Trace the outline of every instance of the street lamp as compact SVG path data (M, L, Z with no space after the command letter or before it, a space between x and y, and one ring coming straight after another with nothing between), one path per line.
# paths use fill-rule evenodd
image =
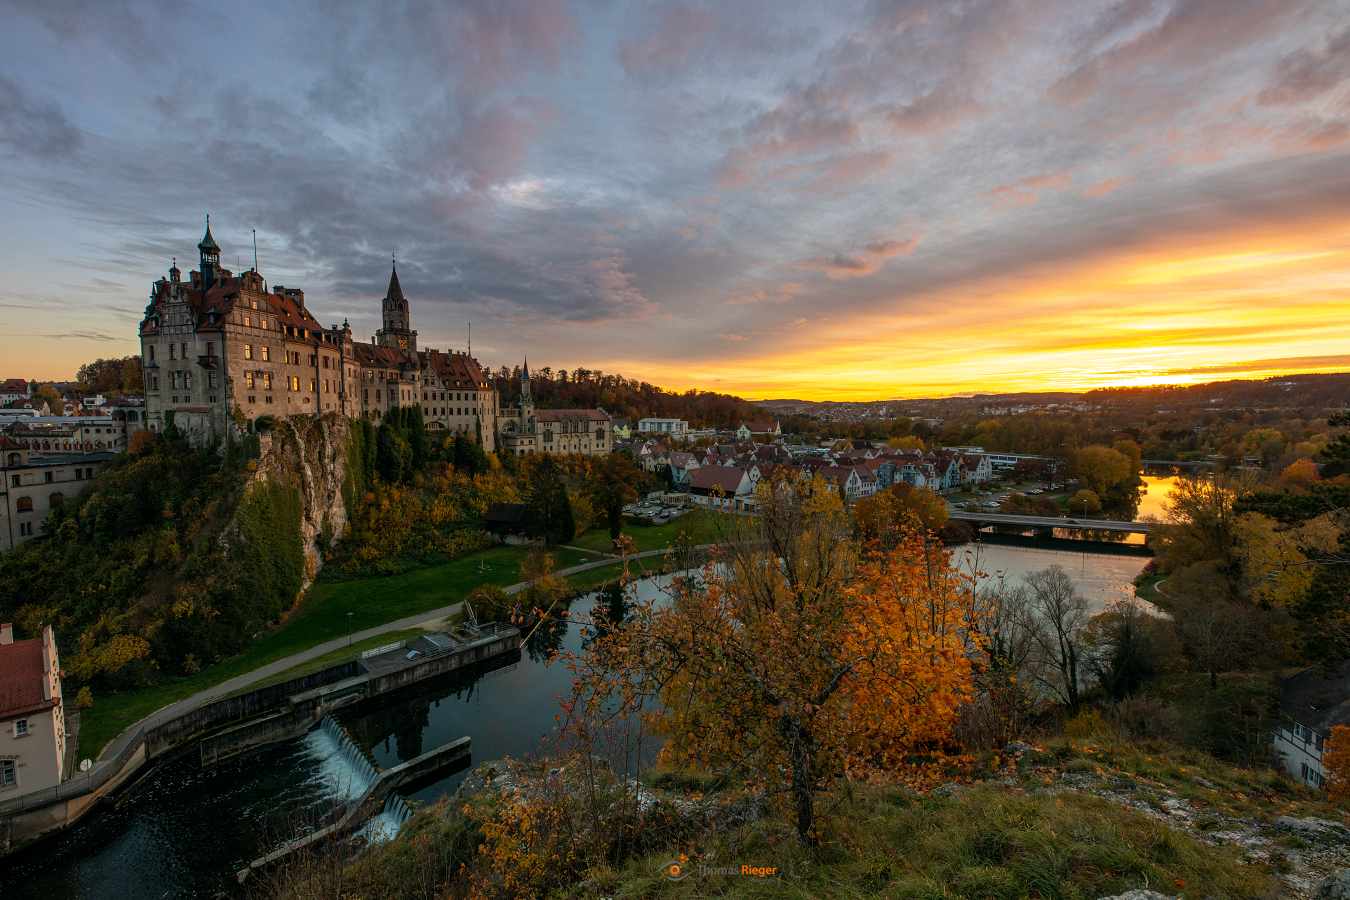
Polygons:
M352 612L347 612L348 622L348 627L349 647L351 646L352 640L351 627L352 629Z

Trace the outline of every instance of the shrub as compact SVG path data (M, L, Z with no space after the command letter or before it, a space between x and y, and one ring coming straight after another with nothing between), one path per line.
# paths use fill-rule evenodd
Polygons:
M1068 738L1081 739L1097 736L1111 736L1110 726L1104 721L1100 712L1094 709L1090 710L1081 710L1076 716L1065 722L1064 733Z

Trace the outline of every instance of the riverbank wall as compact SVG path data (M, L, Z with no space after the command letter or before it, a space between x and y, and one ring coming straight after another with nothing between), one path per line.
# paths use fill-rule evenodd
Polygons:
M389 657L402 655L392 647L381 656L345 661L319 671L217 700L159 720L149 719L120 743L115 752L88 772L55 788L18 797L0 805L0 857L73 826L101 802L110 799L148 766L197 742L201 765L210 767L276 743L304 735L332 710L520 649L522 633L513 626L495 624L484 627L472 640L458 641L446 651L398 660Z

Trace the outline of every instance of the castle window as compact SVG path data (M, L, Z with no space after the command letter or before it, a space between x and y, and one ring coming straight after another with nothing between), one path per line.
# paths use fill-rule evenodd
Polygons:
M310 380L310 392L312 393L316 392L316 379L312 378Z
M255 310L258 308L256 300L252 300L251 303L251 308Z
M243 316L243 323L245 327L251 327L251 316Z
M265 345L261 347L262 358L263 361L270 361L270 348Z
M315 354L309 354L309 365L312 367L317 367L317 358Z
M155 347L152 343L149 347L149 357L150 361L155 361Z
M213 389L217 387L217 374L213 372L208 373L208 387Z
M61 507L64 501L63 493L58 492L50 494L49 499L50 508L55 509Z
M244 357L247 361L253 359L253 349L251 344L244 344Z
M23 512L32 511L33 507L33 500L29 497L21 497L17 499L16 508L16 512Z
M272 377L271 373L263 373L263 384L264 390L272 390Z
M191 389L191 372L183 372L183 389Z
M176 358L176 348L174 344L169 344L169 350L170 354L169 359L172 360Z
M181 343L181 356L185 361L188 357L188 349L186 343Z
M206 342L206 357L214 357L215 353L214 342Z
M246 387L250 390L254 388L254 381L255 377L253 372L245 372L245 381Z

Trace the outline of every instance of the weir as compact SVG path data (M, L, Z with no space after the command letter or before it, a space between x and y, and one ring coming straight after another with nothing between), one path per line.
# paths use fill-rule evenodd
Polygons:
M385 840L396 836L398 828L411 816L411 810L395 791L400 788L466 768L471 760L471 739L463 737L414 759L377 774L332 824L292 841L257 859L235 874L241 885L253 872L280 862L298 851L324 842L365 825L364 836L369 840ZM371 772L376 770L337 723L330 718L331 728L320 730L339 752L344 762L357 759L364 761ZM348 746L357 753L355 758L344 749ZM356 768L358 777L368 769Z
M197 742L200 763L205 769L279 742L303 737L316 727L336 729L344 738L325 730L345 762L367 785L377 782L378 771L329 715L331 711L417 682L520 650L521 632L513 626L491 623L446 635L429 635L370 656L348 660L317 672L206 703L181 713L152 718L114 740L89 772L55 788L0 802L0 856L4 856L45 837L69 828L114 791L131 784L142 769Z

